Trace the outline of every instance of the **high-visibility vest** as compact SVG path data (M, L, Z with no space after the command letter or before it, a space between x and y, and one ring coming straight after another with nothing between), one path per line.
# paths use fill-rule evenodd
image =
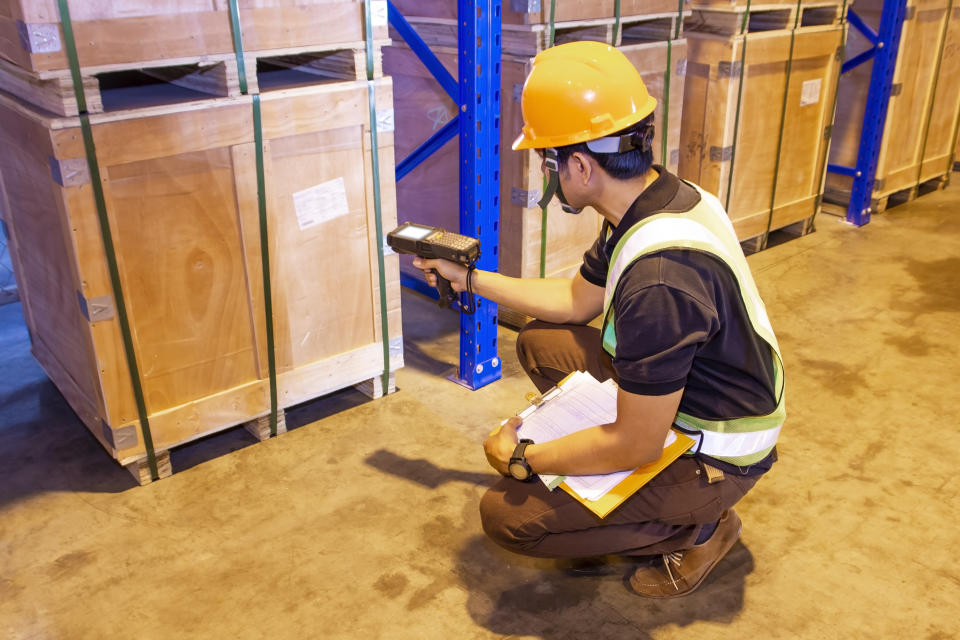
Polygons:
M606 281L602 334L604 350L615 357L617 344L613 300L620 278L629 265L643 256L667 249L691 249L705 252L720 259L730 268L736 279L739 291L754 331L770 348L774 371L774 386L777 397L777 408L768 415L739 417L723 420L707 420L678 411L674 425L697 438L697 442L691 450L739 466L745 466L759 462L772 452L786 415L783 367L779 347L766 311L732 225L718 199L696 187L701 196L700 202L688 212L655 214L634 225L617 244L612 255Z

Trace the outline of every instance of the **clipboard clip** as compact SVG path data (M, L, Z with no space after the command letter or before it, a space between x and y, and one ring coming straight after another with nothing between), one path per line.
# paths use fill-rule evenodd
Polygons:
M544 400L544 396L540 394L533 392L529 392L525 395L525 399L530 405L538 407L543 404Z

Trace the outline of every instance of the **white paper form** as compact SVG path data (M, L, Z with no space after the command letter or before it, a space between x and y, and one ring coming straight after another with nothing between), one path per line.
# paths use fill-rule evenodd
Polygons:
M529 438L536 442L546 442L597 425L610 423L616 420L616 406L617 388L612 379L602 384L586 372L576 372L562 385L560 395L548 400L529 415L520 414L524 421L518 431L519 438ZM540 478L551 490L564 481L564 477L540 474Z
M617 414L617 386L612 379L601 384L587 372L576 372L563 385L556 397L546 396L547 401L536 410L520 413L524 421L518 431L519 438L531 438L535 442L546 442L593 426L615 422ZM553 476L540 474L540 478L551 490L563 482L585 500L597 500L607 493L634 471L629 470L609 474L574 476ZM664 444L664 449L676 440L676 434L670 429Z

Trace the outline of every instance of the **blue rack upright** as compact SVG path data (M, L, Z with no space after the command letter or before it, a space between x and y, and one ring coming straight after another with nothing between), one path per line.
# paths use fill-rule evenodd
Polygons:
M873 59L873 65L866 102L860 140L855 168L829 163L827 171L851 177L853 181L846 216L847 221L859 227L870 222L871 200L896 65L907 0L884 0L879 27L875 32L852 8L848 12L848 22L869 41L872 47L844 62L841 69L841 75Z
M499 223L500 119L501 0L458 0L458 79L454 80L425 43L392 3L388 1L388 17L391 24L459 107L457 116L396 165L396 177L398 181L455 136L459 136L459 232L480 239L481 255L476 267L488 271L498 271ZM477 389L501 378L501 364L497 352L497 304L477 296L475 314L460 314L460 362L455 381L471 389ZM436 292L415 278L402 276L401 280L404 285L436 298Z

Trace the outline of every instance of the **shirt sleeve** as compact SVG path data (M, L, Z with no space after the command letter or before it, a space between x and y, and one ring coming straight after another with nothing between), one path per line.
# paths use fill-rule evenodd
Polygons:
M660 283L618 293L614 302L617 346L613 364L619 378L619 386L626 391L643 395L665 395L681 389L685 386L695 357L701 345L719 330L719 318L716 310L686 293L668 285Z
M604 248L605 244L604 235L601 233L588 251L583 255L583 263L580 269L581 276L588 282L597 286L604 287L606 283L606 279L608 268L608 262L604 253Z

